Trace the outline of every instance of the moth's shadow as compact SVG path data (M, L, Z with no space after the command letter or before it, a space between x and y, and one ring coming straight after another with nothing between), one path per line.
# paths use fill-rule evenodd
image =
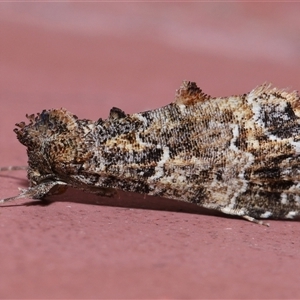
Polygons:
M20 204L28 206L34 205L47 206L57 202L63 202L80 203L90 205L95 205L128 208L151 210L189 213L193 214L208 215L234 219L240 218L237 216L229 215L218 211L204 208L191 203L158 197L144 195L137 193L118 191L117 195L111 198L98 196L94 194L87 193L70 187L64 194L52 196L42 200L36 200ZM300 216L290 220L291 219L285 221L300 221ZM271 220L275 220L277 219L269 218Z
M94 194L87 193L73 188L69 188L64 194L49 197L42 200L26 202L25 205L40 205L45 206L50 205L55 202L66 202L79 203L91 205L95 205L117 207L143 209L166 211L191 213L194 214L199 214L221 216L228 216L220 212L203 208L194 204L158 197L144 195L137 193L118 191L116 195L110 198L98 196Z

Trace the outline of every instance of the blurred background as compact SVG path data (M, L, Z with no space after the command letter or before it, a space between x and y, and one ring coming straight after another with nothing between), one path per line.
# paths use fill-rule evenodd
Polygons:
M63 107L82 118L96 119L107 117L112 106L116 106L130 113L151 109L168 104L173 101L174 95L183 80L195 81L204 92L213 96L224 96L249 92L256 86L269 81L279 88L300 89L299 75L300 55L300 4L295 2L186 2L66 2L10 2L0 3L0 90L1 112L0 124L1 146L1 166L26 164L27 158L25 149L17 140L13 131L15 123L25 120L25 115L39 112L46 109ZM299 289L296 276L294 281L282 279L292 270L299 270L293 263L300 244L289 245L290 237L279 233L276 243L260 241L259 250L267 248L266 260L257 252L250 257L246 254L236 257L233 239L246 252L253 237L231 237L224 242L224 232L216 233L221 227L212 233L208 243L206 238L201 241L201 228L212 227L205 217L191 214L186 220L194 220L193 224L181 218L175 227L191 225L179 239L171 226L165 236L158 232L169 224L170 212L159 220L159 212L154 212L148 221L149 212L141 211L140 216L144 223L137 218L135 228L149 227L145 234L156 237L167 248L162 266L171 267L167 273L161 273L161 265L145 267L147 257L153 257L151 249L155 248L155 255L160 255L159 242L148 245L151 241L137 234L142 240L137 242L134 234L129 245L121 220L120 225L121 238L115 236L115 242L109 239L116 232L95 214L93 242L82 241L74 232L74 226L88 232L87 223L96 207L92 206L76 206L69 225L70 213L65 204L56 203L47 208L35 207L6 210L7 224L3 213L1 217L1 240L0 253L2 258L1 267L0 296L17 297L49 296L55 287L57 297L76 297L77 290L81 297L103 295L97 279L101 276L113 284L127 279L127 269L120 269L119 264L112 272L111 265L99 254L103 240L100 235L96 238L100 228L108 228L105 240L108 250L112 248L111 243L118 242L114 256L106 249L107 258L124 264L128 257L118 259L123 249L135 249L130 255L143 263L144 276L152 283L139 293L126 292L135 283L128 284L126 280L119 295L152 297L157 284L162 289L156 294L160 297L180 296L194 298L200 295L219 297L251 297L255 289L260 297L294 296ZM1 197L16 194L16 188L21 185L13 178L9 180L3 175L2 180ZM73 262L80 261L82 267L78 272L78 283L85 281L87 294L69 280L73 269ZM37 270L38 265L41 271L48 263L46 257L51 254L51 279L47 276L43 281ZM230 223L260 231L260 227L254 227L239 220L225 220ZM276 267L280 256L281 262L284 252L291 261L284 266ZM103 214L114 224L116 210L112 210L109 218L108 207ZM199 253L210 253L212 257L201 262ZM77 213L84 214L85 210L87 216L79 226ZM191 245L178 255L180 244ZM282 250L282 241L286 236L288 249ZM232 284L240 279L242 292L237 293L238 285ZM208 249L199 252L200 245L209 245ZM215 270L210 269L211 264L220 260ZM19 282L23 284L18 293L14 288ZM152 269L156 268L157 278L151 277ZM117 210L123 218L130 213ZM277 251L278 257L272 261L272 253ZM50 235L51 243L41 242ZM26 226L29 238L22 236ZM135 279L139 279L141 272L138 268ZM202 264L208 263L208 269L202 270ZM245 272L243 277L237 272L242 268ZM31 278L26 272L37 272ZM171 217L184 218L183 213ZM251 257L256 259L260 264L252 263ZM64 245L59 251L55 244ZM106 297L112 296L108 287ZM235 280L230 277L231 271L235 274ZM173 275L177 277L173 280L166 284ZM36 281L40 282L38 286L31 287ZM88 256L81 260L85 250ZM277 272L273 278L268 275L273 272ZM224 253L218 252L222 244ZM169 292L178 287L179 292ZM199 280L204 284L198 289ZM41 232L44 225L50 227ZM133 219L137 212L131 211ZM74 246L70 240L73 234ZM143 247L142 252L134 251ZM13 231L12 224L18 227ZM65 277L58 276L62 271ZM226 248L230 254L225 256ZM209 276L210 284L205 281ZM76 249L83 249L79 254ZM178 267L173 267L175 260Z
M1 95L2 107L17 108L30 113L45 108L64 106L82 117L97 118L108 114L108 108L115 104L128 107L129 112L152 108L172 102L175 91L183 80L195 81L207 93L217 96L247 92L258 84L269 81L280 87L299 88L300 38L299 3L194 3L148 3L89 3L63 2L61 3L1 3L0 9L1 45Z

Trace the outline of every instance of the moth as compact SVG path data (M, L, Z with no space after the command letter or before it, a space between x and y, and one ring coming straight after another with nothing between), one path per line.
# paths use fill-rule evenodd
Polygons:
M264 84L243 95L214 98L204 93L194 82L184 81L176 93L174 102L160 108L130 115L118 108L112 108L108 118L95 121L79 118L64 109L56 109L44 110L36 115L25 115L30 123L20 122L15 130L18 140L27 148L29 188L21 191L19 195L1 200L2 203L21 198L41 199L47 196L64 192L69 186L104 196L113 197L117 190L122 190L164 197L191 203L228 214L238 216L253 222L266 225L261 219L271 218L280 219L292 219L300 215L300 102L298 93L277 89L268 84Z

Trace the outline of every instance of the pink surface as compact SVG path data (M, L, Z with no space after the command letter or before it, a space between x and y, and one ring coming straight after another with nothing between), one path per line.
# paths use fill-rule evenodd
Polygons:
M25 165L27 160L25 148L18 142L12 130L15 123L25 120L25 113L37 113L43 109L64 107L82 118L96 119L107 116L111 106L119 107L129 113L158 107L172 102L175 91L184 79L195 81L205 92L215 96L243 93L268 80L281 88L299 89L300 35L300 3L211 3L0 3L0 82L1 116L0 122L1 144L1 165ZM257 298L299 298L300 254L300 222L270 221L272 227L268 228L237 219L210 215L196 206L170 200L120 192L116 199L101 198L70 189L66 194L52 198L47 205L25 199L0 208L0 298ZM17 194L17 187L27 187L26 172L0 173L0 199Z

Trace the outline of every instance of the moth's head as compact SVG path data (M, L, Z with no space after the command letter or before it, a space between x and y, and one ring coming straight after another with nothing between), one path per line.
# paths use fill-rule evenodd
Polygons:
M25 115L29 121L29 125L22 121L15 126L19 127L14 130L18 139L23 145L27 147L28 161L28 177L30 181L30 185L34 186L51 176L58 177L60 173L63 173L65 168L71 164L80 161L80 157L81 141L86 127L79 125L77 116L70 113L64 109L52 110L44 110L36 115ZM89 121L85 121L85 125L89 123Z

